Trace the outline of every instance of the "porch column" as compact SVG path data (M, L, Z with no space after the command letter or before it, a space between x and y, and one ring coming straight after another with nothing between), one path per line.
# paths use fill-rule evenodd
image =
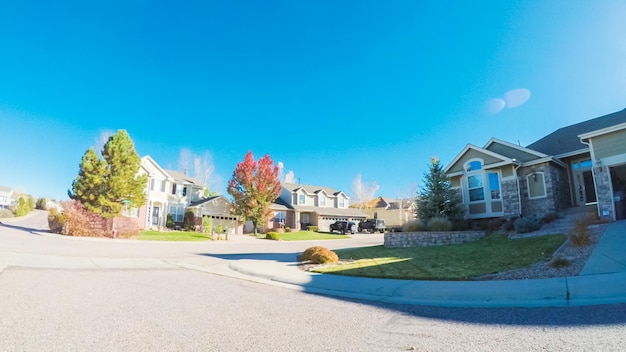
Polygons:
M608 167L604 166L597 166L592 169L594 177L595 183L597 202L598 214L602 219L615 220L615 214L613 196L613 192L610 173Z

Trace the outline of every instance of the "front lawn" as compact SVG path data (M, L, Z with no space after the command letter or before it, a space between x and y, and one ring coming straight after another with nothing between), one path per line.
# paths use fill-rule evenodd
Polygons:
M315 272L338 275L415 280L470 280L472 277L501 272L524 267L548 258L565 242L566 236L562 234L556 234L529 238L509 239L504 235L492 235L477 241L455 245L406 248L387 248L380 246L345 249L335 251L341 260L353 261L349 263L325 266L314 269Z
M279 239L286 241L311 240L319 240L338 239L342 239L349 238L349 236L338 234L324 233L309 231L299 231L295 232L290 232L278 233Z
M142 240L167 241L203 241L210 240L211 238L210 234L206 234L197 232L185 231L164 231L162 232L150 230L139 231L141 232L135 239Z

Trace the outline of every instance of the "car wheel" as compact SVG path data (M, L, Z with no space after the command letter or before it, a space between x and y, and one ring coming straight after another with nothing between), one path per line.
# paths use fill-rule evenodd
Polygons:
M362 232L362 228L360 227L358 227L358 232Z
M350 231L353 235L356 231L356 226L354 225L352 225L350 229Z

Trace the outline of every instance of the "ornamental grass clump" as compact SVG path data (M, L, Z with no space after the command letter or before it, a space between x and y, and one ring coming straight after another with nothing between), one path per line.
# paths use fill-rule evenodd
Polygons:
M595 220L594 216L591 214L586 214L575 219L574 226L570 232L568 237L572 245L578 247L584 246L590 244L591 242L589 225Z
M315 246L307 249L302 253L300 257L300 261L307 261L313 264L317 264L336 263L339 259L336 253L324 247L320 246Z
M442 232L451 231L453 227L452 223L448 218L444 217L434 217L428 222L427 226L428 230L438 232Z

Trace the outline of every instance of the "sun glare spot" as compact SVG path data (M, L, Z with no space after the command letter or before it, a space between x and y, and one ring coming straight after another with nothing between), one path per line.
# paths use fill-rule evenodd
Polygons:
M487 100L486 108L488 113L492 115L494 115L498 113L504 108L506 104L504 100L499 98L495 98L488 101Z
M520 106L526 102L530 98L531 94L530 90L523 88L514 89L509 91L505 93L505 99L506 107L510 108L514 108Z

